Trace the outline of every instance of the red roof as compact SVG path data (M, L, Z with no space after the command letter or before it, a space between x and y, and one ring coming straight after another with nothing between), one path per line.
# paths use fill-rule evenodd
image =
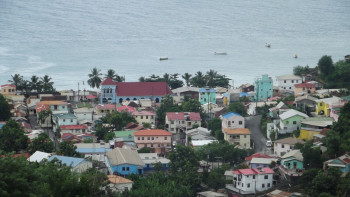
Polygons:
M164 96L168 94L172 94L172 92L168 86L166 82L118 82L117 85L116 92L117 96Z
M299 84L298 84L293 85L297 88L315 88L315 85L310 83L301 83Z
M135 110L135 108L130 106L120 106L122 107L118 107L117 109L119 112L124 111L134 112Z
M88 99L93 99L97 97L93 95L89 95L85 97Z
M271 157L265 154L260 153L256 153L250 156L245 158L246 161L251 161L253 157L254 158L271 158Z
M22 154L13 154L12 156L15 158L20 157L24 157L29 158L30 157L29 153L24 153ZM2 155L2 158L5 158L6 156L7 155Z
M151 130L141 130L134 133L134 136L170 136L173 135L169 132L164 130L158 129L153 129Z
M39 103L36 107L36 111L37 113L42 111L44 110L48 110L51 108L49 106L45 104L41 104Z
M116 85L116 81L115 83L111 78L106 78L105 80L101 82L101 85Z
M73 129L88 129L88 126L86 125L63 125L59 127L62 129L70 130Z
M197 120L201 121L201 118L199 113L195 112L167 112L166 115L169 121L170 120L186 120L185 114L186 115L188 115L191 121L193 120Z
M265 167L260 170L256 168L250 169L242 169L234 170L233 173L236 174L250 175L255 174L274 174L274 171L271 169L267 167Z
M96 107L101 110L106 109L115 109L116 107L116 105L114 104L106 104L104 105L97 105Z
M1 85L1 87L7 87L7 86L11 87L16 88L16 86L12 84L3 84L5 85Z
M132 115L136 116L141 115L156 115L156 113L151 111L136 111L132 112Z

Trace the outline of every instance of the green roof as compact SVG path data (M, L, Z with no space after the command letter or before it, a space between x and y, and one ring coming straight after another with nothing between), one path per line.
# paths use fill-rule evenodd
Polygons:
M134 140L134 134L136 131L137 130L132 130L130 131L115 131L114 134L115 132L115 137L119 138L123 138L123 140L128 141L132 140L133 142Z
M346 96L341 98L343 100L350 101L350 95Z

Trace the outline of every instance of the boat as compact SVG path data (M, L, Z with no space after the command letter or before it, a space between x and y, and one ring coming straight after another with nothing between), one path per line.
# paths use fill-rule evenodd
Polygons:
M214 52L215 55L227 55L227 53L225 52Z
M266 47L270 48L271 46L271 44L266 43L265 46Z
M159 59L160 61L167 60L168 60L168 57L160 57Z
M294 57L295 59L298 58L298 54L295 54Z

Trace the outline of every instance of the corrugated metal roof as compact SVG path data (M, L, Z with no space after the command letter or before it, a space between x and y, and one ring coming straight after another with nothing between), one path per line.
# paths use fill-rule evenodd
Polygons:
M227 119L233 116L242 116L240 114L233 112L228 112L230 113L223 114L222 117L226 119Z
M80 158L71 157L63 156L54 155L50 157L49 157L48 161L51 161L56 158L62 162L62 164L66 164L65 165L74 167L76 166L80 163L84 161L84 159Z
M126 149L118 148L116 148L112 150L107 152L106 154L112 166L116 165L127 164L142 166L142 167L146 165L144 163L141 159L136 150Z

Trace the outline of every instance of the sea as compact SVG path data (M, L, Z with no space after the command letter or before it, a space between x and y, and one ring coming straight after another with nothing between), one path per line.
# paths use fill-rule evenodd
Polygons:
M255 78L267 73L270 77L286 74L292 74L293 68L298 65L314 67L323 55L331 55L334 62L344 59L345 55L350 54L350 0L222 0L218 1L208 0L43 0L0 0L0 84L5 84L16 72L29 80L32 75L42 76L50 75L56 89L61 90L81 88L92 89L87 85L88 75L94 67L99 68L104 75L108 69L113 69L120 75L125 76L126 81L137 81L142 76L147 77L153 74L158 75L178 73L182 75L187 72L193 75L198 71L206 72L212 69L232 79L231 84L235 87L245 83L253 83ZM215 52L226 52L228 55L214 55ZM160 61L160 57L168 57L168 60ZM271 44L271 48L265 47L265 43ZM298 58L293 58L296 53Z

